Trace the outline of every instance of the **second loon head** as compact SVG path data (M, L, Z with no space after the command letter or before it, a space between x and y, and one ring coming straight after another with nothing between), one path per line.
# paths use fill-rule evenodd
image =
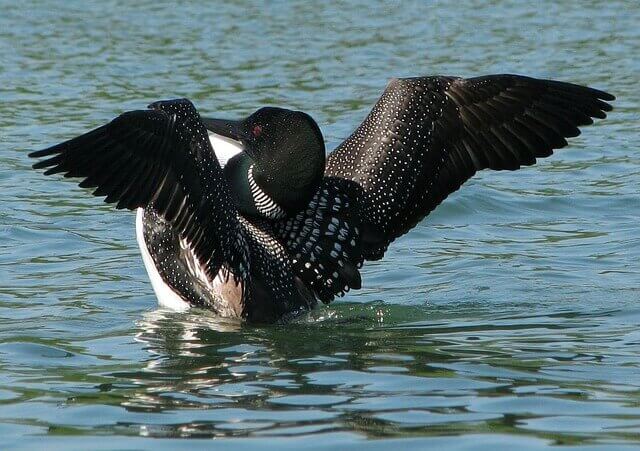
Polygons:
M240 142L244 151L230 159L224 169L225 174L231 186L232 195L239 209L245 214L274 217L286 213L294 213L306 206L320 185L325 166L325 148L323 136L316 122L307 113L272 107L265 107L258 110L243 120L203 119L204 124L210 131Z

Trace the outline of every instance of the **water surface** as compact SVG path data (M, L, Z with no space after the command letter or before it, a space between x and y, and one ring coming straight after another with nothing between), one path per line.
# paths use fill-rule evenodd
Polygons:
M535 449L565 445L581 449L637 449L640 435L640 175L639 137L640 9L635 1L532 3L489 1L379 3L350 0L329 5L308 2L228 3L110 2L0 2L0 191L0 448L11 449L47 446L51 449L174 449L212 444L227 450L253 445L269 449L397 449ZM241 116L266 103L307 111L318 120L331 149L347 136L369 110L390 77L441 73L467 76L511 72L578 82L617 94L616 111L548 160L520 172L480 174L392 247L385 259L364 268L364 289L286 325L257 327L216 319L204 312L177 314L158 310L135 244L132 213L117 212L69 182L45 177L31 170L25 152L56 143L154 100L185 96L210 115Z

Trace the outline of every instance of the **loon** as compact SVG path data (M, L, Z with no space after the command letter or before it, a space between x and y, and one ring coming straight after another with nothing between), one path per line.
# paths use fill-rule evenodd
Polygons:
M530 165L567 145L566 139L580 134L579 126L593 124L593 118L605 118L615 97L603 91L564 82L507 74L467 78L440 76L392 79L368 116L354 132L327 157L321 129L308 113L266 106L240 121L202 117L188 99L153 102L146 110L127 111L109 123L83 135L29 155L40 159L32 167L81 179L80 187L95 188L94 194L121 209L137 210L136 231L144 262L160 304L176 309L200 306L225 316L256 322L274 322L361 287L360 269L365 261L381 259L391 243L412 228L480 169L513 170Z

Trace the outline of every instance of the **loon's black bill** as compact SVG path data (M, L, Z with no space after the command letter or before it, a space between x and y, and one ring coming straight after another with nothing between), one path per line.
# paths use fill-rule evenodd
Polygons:
M212 118L206 118L202 117L201 119L206 128L210 131L216 134L238 141L242 141L244 137L242 131L242 121Z

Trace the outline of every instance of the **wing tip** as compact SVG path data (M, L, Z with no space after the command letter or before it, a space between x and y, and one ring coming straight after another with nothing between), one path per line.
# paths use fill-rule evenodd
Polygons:
M592 89L599 99L606 101L614 101L616 100L616 96L608 92L592 88L589 89ZM611 109L612 107L613 106L607 104Z
M44 173L44 175L50 175L57 172L60 172L59 168L60 168L60 162L57 155L50 158L43 159L32 164L32 169L37 170L48 169Z
M55 147L51 147L44 149L30 152L26 155L30 158L39 158L49 156L58 153L56 147L58 146L53 146Z
M43 175L47 176L52 175L58 173L64 172L64 170L63 170L57 166L50 166L52 167L46 166L42 166L44 167L42 168L47 167L49 168L45 171L44 171ZM69 177L65 174L64 176L67 177Z
M50 160L42 160L36 162L31 165L32 169L37 170L43 169L48 167L49 166L48 161Z

